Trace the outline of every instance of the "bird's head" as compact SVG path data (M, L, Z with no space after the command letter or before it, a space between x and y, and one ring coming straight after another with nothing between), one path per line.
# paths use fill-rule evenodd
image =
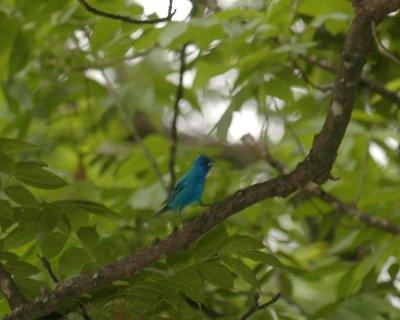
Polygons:
M213 164L211 160L207 157L203 155L200 155L196 160L194 164L194 166L201 168L207 172L210 170Z

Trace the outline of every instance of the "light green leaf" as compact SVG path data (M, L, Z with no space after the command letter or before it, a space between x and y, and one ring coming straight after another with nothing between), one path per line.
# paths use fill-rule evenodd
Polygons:
M218 122L216 126L217 126L217 135L218 139L223 140L221 141L226 141L229 129L232 121L233 115L232 116L233 110L233 109L229 107L222 116Z
M158 41L161 46L166 47L175 39L180 36L186 32L188 28L188 24L185 22L172 22L167 25L160 34L158 38Z

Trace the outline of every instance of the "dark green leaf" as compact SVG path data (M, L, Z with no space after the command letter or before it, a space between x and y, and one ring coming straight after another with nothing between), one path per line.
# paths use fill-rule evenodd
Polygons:
M3 172L7 174L11 174L14 168L14 162L12 158L5 154L1 152L0 153L0 172Z
M32 193L25 188L24 187L15 185L16 186L10 186L6 187L3 191L14 201L19 204L26 207L35 207L37 206L37 202L35 198Z
M224 226L225 225L220 225L203 236L198 242L194 250L194 255L197 260L200 260L213 255L216 254L228 238L228 235Z
M22 182L31 186L43 189L55 189L63 187L67 185L66 181L52 173L40 167L29 169L20 169L14 173L15 178Z
M42 250L43 256L48 259L49 259L61 253L62 250L65 244L68 239L68 235L64 233L56 232L54 232L48 235L40 241L40 245Z
M258 287L258 282L252 270L245 264L241 261L230 257L221 255L221 258L222 262L232 269L234 272L236 274L242 279L249 284L254 287Z
M81 248L71 247L65 251L62 255L59 260L58 269L58 274L62 277L66 276L80 273L85 264L91 261L87 253Z
M222 247L220 251L221 254L225 254L228 255L234 253L239 253L244 251L248 251L254 249L259 249L264 247L262 243L258 240L252 237L243 235L234 235L227 240Z
M101 216L103 216L115 219L123 219L121 215L101 204L89 201L81 200L59 200L61 201L56 201L52 203L61 207L70 208L78 208L91 213Z
M97 232L96 227L83 227L79 229L77 235L79 236L78 237L87 248L92 249L97 244L98 240L99 237Z
M217 262L211 261L203 262L197 264L197 269L203 276L205 280L217 287L224 288L233 288L233 277L229 269Z
M25 151L29 151L33 150L38 149L38 146L18 140L6 138L0 138L0 151L4 153L16 153Z

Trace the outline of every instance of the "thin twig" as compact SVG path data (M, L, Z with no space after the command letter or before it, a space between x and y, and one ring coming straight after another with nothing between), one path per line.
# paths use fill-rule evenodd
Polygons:
M163 180L161 171L150 151L145 144L144 144L133 123L130 119L129 115L126 111L120 98L113 85L103 69L99 69L105 81L107 90L113 98L118 112L133 136L133 137L138 144L142 150L145 156L151 165L160 183L164 190L168 193L168 189Z
M58 284L59 283L59 279L58 278L53 271L49 261L43 256L41 256L38 254L37 256L40 260L43 266L51 277L54 284ZM91 318L88 313L86 307L84 303L78 299L77 298L77 302L80 308L80 310L82 317L86 320L90 320Z
M168 13L166 17L165 18L161 18L142 20L133 19L127 16L125 16L117 14L105 12L98 9L88 4L86 0L78 0L79 3L88 11L96 15L107 18L121 21L125 23L134 24L154 24L162 22L170 21L176 12L176 10L177 9L173 10L172 9L173 0L169 0L169 4Z
M171 129L171 136L172 140L170 152L170 161L169 165L170 169L170 190L172 190L175 184L176 180L175 169L176 155L178 142L177 125L177 121L179 114L179 103L183 97L184 92L183 81L184 74L185 70L185 57L187 44L185 44L180 51L180 63L179 76L179 80L176 92L174 107L174 112Z
M37 256L40 260L43 266L46 270L52 279L55 284L59 283L59 279L58 278L53 271L51 266L48 260L43 256L37 255Z
M317 89L324 92L331 91L333 87L333 84L321 85L317 85L310 80L306 72L299 66L297 62L293 61L293 64L295 68L298 72L299 76L308 84L315 89Z
M268 301L265 303L260 305L259 302L259 294L256 292L253 297L254 303L250 309L239 319L241 320L245 320L247 319L258 310L265 309L278 301L281 295L281 292L279 292Z
M28 302L24 296L20 291L16 285L10 274L5 270L3 265L1 263L0 266L0 288L2 292L6 298L10 307L10 309L14 309L18 307L23 304Z
M376 23L374 22L371 23L372 28L372 32L374 39L375 42L379 50L382 54L386 56L394 62L400 65L400 58L398 57L387 48L381 41L377 33L376 27Z

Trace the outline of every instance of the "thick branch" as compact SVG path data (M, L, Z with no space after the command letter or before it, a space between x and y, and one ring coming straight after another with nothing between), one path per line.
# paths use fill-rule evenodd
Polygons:
M316 137L309 155L294 171L265 182L253 185L237 192L211 207L201 215L189 221L185 225L162 240L123 259L110 264L91 272L85 273L60 283L52 293L43 296L12 311L5 319L33 319L47 314L83 293L111 283L116 280L128 277L150 264L167 256L172 253L189 247L194 241L232 215L258 202L273 197L285 197L302 188L309 182L323 183L328 179L338 148L343 137L350 118L357 90L361 72L371 43L371 23L374 19L382 17L390 11L385 11L388 7L383 0L362 1L361 6L367 3L366 8L359 8L346 37L338 72L333 91L332 103L327 118L321 131ZM369 10L371 1L375 6L376 12Z
M14 309L22 305L27 302L26 298L24 297L17 287L13 280L11 276L4 268L2 264L0 264L0 287L2 292L6 298L8 302L11 309Z
M154 24L167 21L170 21L174 14L175 14L176 10L172 10L172 6L173 0L169 0L169 7L167 17L154 19L142 20L133 19L129 17L112 13L105 12L98 9L97 9L89 4L88 4L86 0L78 0L85 9L90 12L96 15L107 18L121 21L125 23L134 24Z

